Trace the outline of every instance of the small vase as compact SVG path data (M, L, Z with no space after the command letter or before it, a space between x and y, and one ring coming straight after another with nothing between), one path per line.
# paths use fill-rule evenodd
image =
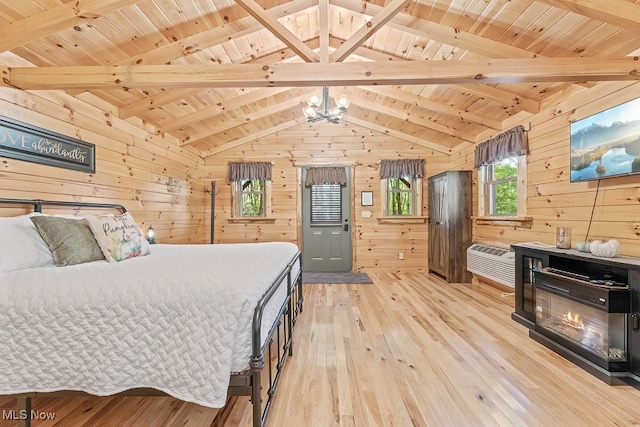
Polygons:
M571 227L557 227L556 234L556 247L562 249L571 249Z

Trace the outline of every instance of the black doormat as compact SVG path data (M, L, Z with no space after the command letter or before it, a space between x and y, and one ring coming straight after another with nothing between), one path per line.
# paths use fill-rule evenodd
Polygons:
M303 272L303 283L308 284L373 284L373 282L366 273L335 273L313 272Z

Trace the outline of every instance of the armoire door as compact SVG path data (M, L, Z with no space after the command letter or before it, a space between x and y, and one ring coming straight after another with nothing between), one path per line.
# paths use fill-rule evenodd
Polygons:
M428 260L428 267L430 271L433 271L447 277L449 261L448 216L448 205L446 196L447 186L447 175L443 175L429 180L428 188L429 200L429 232L428 239L429 243Z

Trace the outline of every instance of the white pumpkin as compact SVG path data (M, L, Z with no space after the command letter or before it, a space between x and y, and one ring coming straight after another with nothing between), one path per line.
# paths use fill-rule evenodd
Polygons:
M590 251L590 242L578 242L576 245L576 249L581 252L584 252L589 253Z
M612 239L605 242L598 240L592 241L590 244L590 250L592 254L596 256L609 258L617 256L620 252L621 247L619 241Z

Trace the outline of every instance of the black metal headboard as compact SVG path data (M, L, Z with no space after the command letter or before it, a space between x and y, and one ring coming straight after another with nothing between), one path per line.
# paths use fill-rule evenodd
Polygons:
M53 201L37 199L16 199L0 198L0 204L29 205L33 206L34 212L42 212L42 206L45 205L57 206L78 207L109 209L118 209L123 213L128 212L124 206L117 204L100 203L80 202L58 201Z

